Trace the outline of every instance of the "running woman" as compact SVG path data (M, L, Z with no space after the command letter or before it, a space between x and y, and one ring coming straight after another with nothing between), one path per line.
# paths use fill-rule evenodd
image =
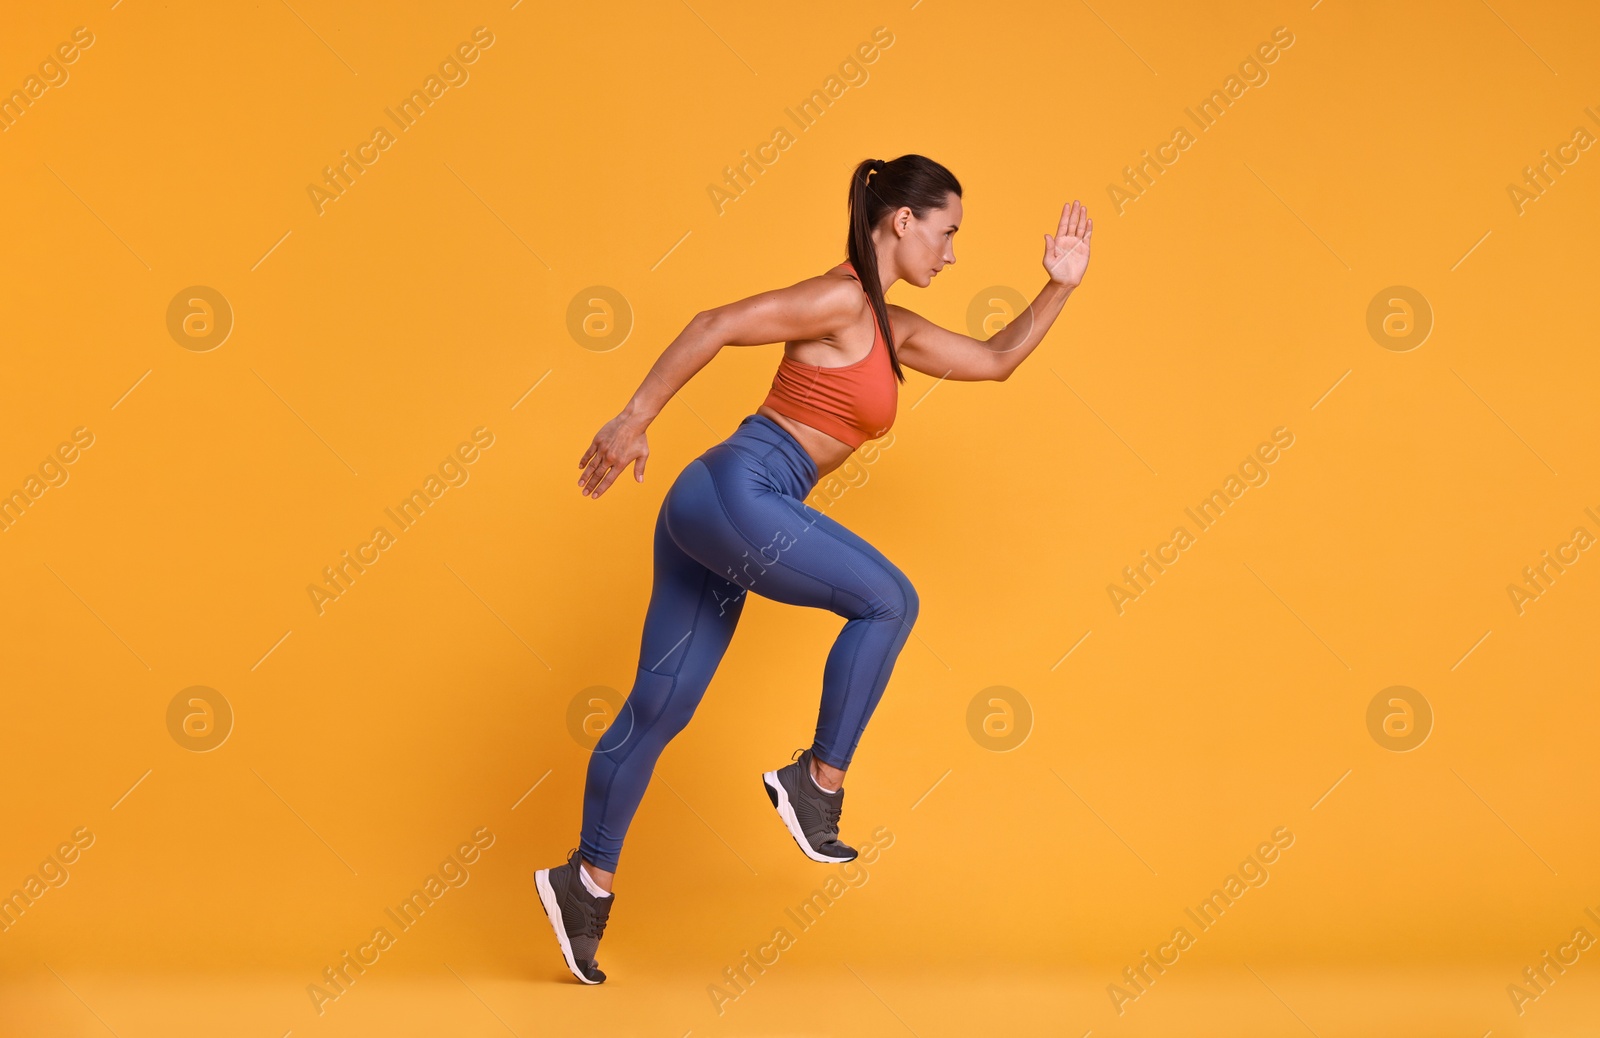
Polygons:
M960 184L944 165L912 153L890 161L864 160L852 172L846 261L819 276L699 313L663 352L624 410L600 429L579 460L581 494L599 498L629 465L642 482L648 453L645 430L669 399L725 347L785 343L784 354L764 402L725 439L688 464L665 494L655 525L653 585L633 688L588 760L580 842L563 864L535 872L536 889L570 971L586 985L605 981L595 956L614 901L613 882L624 838L664 746L688 724L730 642L749 591L783 603L827 609L846 619L827 659L813 743L795 752L789 764L762 774L763 788L786 830L809 860L852 861L857 851L839 839L844 776L919 612L919 597L907 575L864 539L803 502L816 483L866 441L886 434L894 422L902 365L946 381L1004 381L1039 344L1086 271L1093 223L1077 199L1063 209L1055 235L1045 234L1043 263L1050 279L1026 311L985 341L945 329L884 298L898 280L923 288L954 259L953 238L963 218Z

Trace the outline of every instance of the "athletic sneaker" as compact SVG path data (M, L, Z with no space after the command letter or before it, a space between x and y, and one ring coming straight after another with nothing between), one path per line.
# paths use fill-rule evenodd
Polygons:
M768 796L783 822L803 852L812 860L822 862L845 862L856 858L857 850L837 840L844 796L843 788L832 794L825 793L817 786L810 773L812 751L808 748L796 751L792 764L763 774L763 782Z
M598 967L594 957L616 895L597 897L587 891L579 874L581 857L577 848L572 848L565 865L535 871L535 882L540 901L555 933L567 966L580 981L587 984L600 984L607 976Z

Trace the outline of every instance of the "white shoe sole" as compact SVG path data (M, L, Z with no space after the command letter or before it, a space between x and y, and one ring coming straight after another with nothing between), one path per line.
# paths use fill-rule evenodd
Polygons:
M809 846L784 787L777 777L776 771L769 771L762 774L764 784L776 800L775 805L777 812L799 847L806 856L812 860L825 863L838 863L855 860L851 858L834 857L822 854Z
M593 985L602 982L588 979L576 964L568 937L564 929L558 900L548 878L549 869L540 869L535 872L535 884L543 908L558 941L566 964L575 977L583 983Z

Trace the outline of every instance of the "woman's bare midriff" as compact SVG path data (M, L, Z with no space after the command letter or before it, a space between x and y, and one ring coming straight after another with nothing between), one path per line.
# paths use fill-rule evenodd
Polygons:
M791 433L800 443L816 464L819 480L844 462L855 451L850 445L826 433L781 414L763 404L757 408L757 413L769 418ZM866 344L853 346L851 353L860 353L842 366L848 366L865 358L873 348L876 329L869 303L863 294L861 306L866 324L864 334L858 337ZM786 354L816 352L805 348L815 343L825 347L827 353L838 353L839 345L821 340L798 340L784 344ZM795 358L813 365L821 356L809 360L801 356ZM851 280L847 274L836 275ZM833 269L841 270L842 264Z
M783 415L764 404L757 408L757 413L772 420L792 434L815 463L819 480L844 462L854 450L850 445L828 434Z

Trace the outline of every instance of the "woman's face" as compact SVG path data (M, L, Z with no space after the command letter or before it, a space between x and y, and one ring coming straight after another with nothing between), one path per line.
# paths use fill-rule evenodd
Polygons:
M930 211L918 220L908 207L903 207L893 215L891 226L897 235L895 255L896 264L902 278L919 287L927 287L943 267L955 262L953 239L963 217L961 198L952 192L947 194L945 207Z

